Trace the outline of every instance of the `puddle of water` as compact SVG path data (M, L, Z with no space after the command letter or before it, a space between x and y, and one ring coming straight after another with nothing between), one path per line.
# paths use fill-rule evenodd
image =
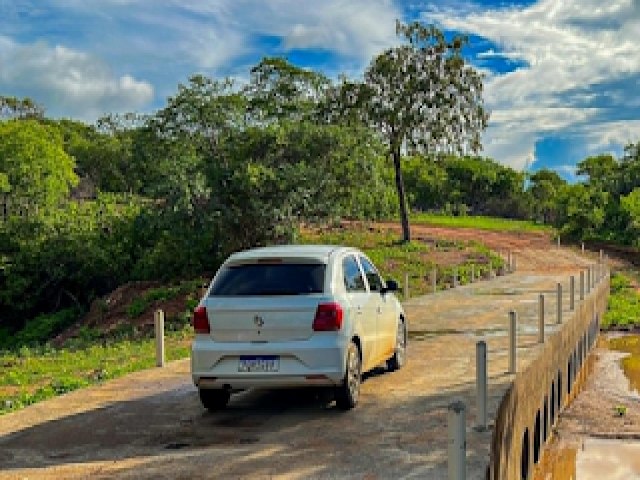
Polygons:
M582 449L565 448L552 448L545 452L541 461L534 471L533 480L640 480L640 442L633 442L617 440L604 440L587 438L584 442Z
M615 350L631 354L620 361L625 374L630 382L631 388L640 394L640 335L623 335L625 336L609 339L609 348Z

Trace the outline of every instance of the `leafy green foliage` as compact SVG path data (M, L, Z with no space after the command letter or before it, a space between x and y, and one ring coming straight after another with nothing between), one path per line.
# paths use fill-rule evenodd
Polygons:
M136 299L127 307L127 313L130 318L136 318L148 310L155 302L171 300L181 295L192 292L202 285L202 279L184 282L177 285L152 289L146 292L143 296ZM186 310L192 310L191 305L189 305Z
M398 46L388 49L373 58L365 73L363 83L344 81L339 90L334 91L335 110L349 122L355 117L377 130L385 142L393 162L404 241L410 241L410 232L401 164L401 150L404 145L413 153L442 154L477 152L480 147L480 134L487 127L488 115L484 109L482 95L482 77L473 67L466 63L462 55L462 48L468 40L463 37L455 37L449 41L440 30L433 26L426 26L418 21L405 25L397 22L397 33L406 42Z
M0 123L0 171L2 175L0 185L3 191L9 194L9 202L35 210L39 208L49 209L55 207L68 195L70 188L76 184L78 180L74 170L74 160L65 152L61 135L56 129L44 125L34 120L11 120Z
M614 273L611 279L611 294L609 298L608 309L603 318L602 323L602 327L620 327L636 325L640 325L640 317L638 313L640 310L640 293L633 286L630 278L622 273Z
M43 344L50 340L53 336L61 332L77 320L78 320L80 312L74 308L67 308L52 314L43 314L27 321L23 329L11 336L8 332L0 336L0 349L16 349L23 346L30 346Z
M436 161L419 156L403 158L403 166L410 204L413 209L424 211L439 211L451 215L464 215L468 214L523 218L527 216L528 205L523 191L524 175L489 159L477 157L463 157L447 156Z
M0 273L0 306L3 312L3 320L21 326L21 319L28 318L40 312L51 312L62 308L73 307L82 310L96 296L114 288L127 278L135 255L135 248L132 242L135 228L134 221L141 208L133 199L104 194L94 201L69 202L63 207L44 215L25 219L11 218L4 226L1 236L6 242L7 249Z

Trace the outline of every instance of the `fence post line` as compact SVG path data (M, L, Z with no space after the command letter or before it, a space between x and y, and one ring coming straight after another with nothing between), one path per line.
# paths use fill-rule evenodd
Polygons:
M473 283L474 283L475 279L475 264L471 264L470 269L470 282Z
M588 266L586 272L586 293L589 294L591 290L591 268L592 267Z
M459 400L449 404L448 409L448 480L466 480L466 407L463 401Z
M517 332L516 334L517 326L517 313L513 310L509 312L509 369L508 373L516 373L517 369Z
M403 290L404 294L404 300L408 300L409 298L410 291L409 290L409 273L407 272L405 272L404 279L404 286Z
M584 271L580 271L580 292L579 290L580 296L580 300L583 301L585 296L585 275Z
M432 288L434 295L437 291L437 269L433 267L431 275L432 284Z
M481 340L476 343L476 379L477 407L477 425L476 427L478 431L484 431L487 427L487 392L488 388L487 365L487 346L485 341Z
M164 334L164 310L159 309L154 312L155 341L156 339L156 367L164 367L165 363L165 357Z
M538 330L538 343L544 343L545 339L545 299L543 294L539 294L539 307Z
M581 250L583 256L585 252L585 249L584 242L581 242Z
M599 252L599 262L602 263L603 261L603 256L604 254L603 249L600 249Z
M556 323L561 325L562 321L562 285L559 281L557 284L557 314Z
M561 244L561 241L560 234L558 234L557 239L557 248L560 248Z
M574 311L575 309L575 277L572 275L570 278L569 296L569 300L570 306L569 304L570 311Z

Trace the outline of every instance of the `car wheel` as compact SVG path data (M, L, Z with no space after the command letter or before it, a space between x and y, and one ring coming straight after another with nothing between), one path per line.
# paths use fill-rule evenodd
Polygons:
M227 405L229 401L231 395L229 391L225 389L199 389L199 394L200 400L202 404L206 409L210 411L214 411L224 409Z
M401 317L398 322L396 338L396 344L393 356L387 360L387 366L390 371L394 371L400 369L406 363L407 351L407 338L406 325L403 319Z
M339 408L346 410L351 409L356 406L359 397L361 380L361 367L362 369L360 354L359 350L356 344L353 342L348 346L345 376L341 386L337 387L336 394L336 403Z

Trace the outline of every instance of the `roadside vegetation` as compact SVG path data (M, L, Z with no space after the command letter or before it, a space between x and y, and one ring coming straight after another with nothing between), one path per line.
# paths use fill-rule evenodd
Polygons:
M640 284L637 272L626 271L613 273L611 279L611 292L608 304L608 309L603 318L601 324L603 329L621 329L625 330L640 326Z
M472 267L476 278L488 276L490 269L497 273L505 264L502 258L479 243L471 242L452 241L430 238L417 238L410 243L400 242L395 232L361 223L353 223L346 225L340 225L304 230L299 242L309 244L325 244L355 246L366 253L381 271L381 275L387 279L393 279L402 287L405 280L405 274L409 274L410 288L410 295L414 296L431 292L433 287L430 276L435 268L437 277L437 289L444 289L452 286L454 269L457 273L460 284L470 283ZM402 299L404 294L402 289L396 294Z
M126 336L106 338L99 332L86 331L62 348L54 348L48 344L30 347L24 346L16 350L8 350L0 351L0 414L8 413L42 400L66 393L79 388L98 383L132 372L152 367L155 363L155 342L149 335L130 339ZM188 325L174 326L165 337L165 352L168 361L174 360L188 356L192 330Z

